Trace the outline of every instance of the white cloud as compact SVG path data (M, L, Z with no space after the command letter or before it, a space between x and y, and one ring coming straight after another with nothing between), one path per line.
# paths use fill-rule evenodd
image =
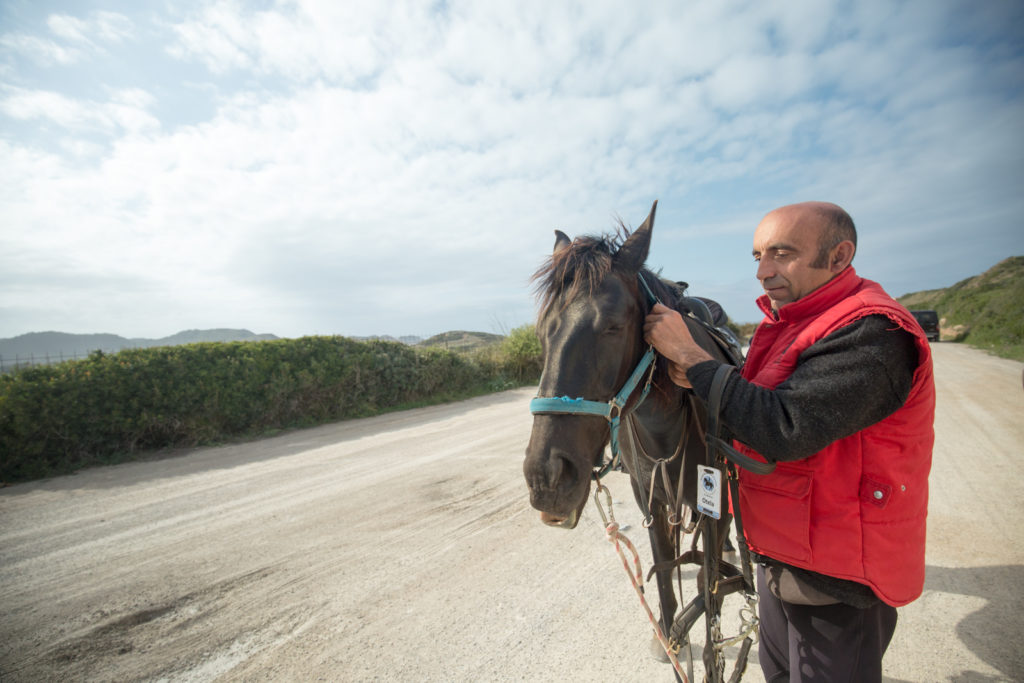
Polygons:
M207 7L199 18L187 21L173 27L179 41L170 47L171 55L182 58L193 56L199 58L212 72L221 73L230 69L251 67L253 62L248 52L249 32L237 14L237 8L231 3L222 3L218 5Z
M0 102L0 111L12 118L27 121L42 119L50 121L70 130L90 130L111 133L117 132L136 133L159 128L159 121L146 110L155 102L152 96L145 91L137 88L114 91L109 101L103 102L80 100L53 91L32 91L11 87Z
M34 61L44 64L71 64L80 60L85 52L79 48L62 45L55 41L35 36L11 34L0 35L0 46L12 52L25 55Z
M988 47L941 45L935 21L880 6L849 8L814 2L771 8L763 4L705 2L627 7L618 3L451 3L433 12L417 3L337 3L281 2L257 11L237 2L206 3L174 24L159 16L164 38L143 46L128 40L128 23L51 16L48 29L68 46L113 45L173 58L130 87L104 82L87 99L52 85L7 85L0 93L0 113L22 126L59 131L59 144L51 148L8 136L0 138L0 203L7 228L0 236L4 262L17 257L21 282L37 282L56 271L52 254L59 253L79 282L95 281L109 299L94 310L84 294L61 313L84 321L126 311L120 323L102 323L102 331L159 336L187 327L239 325L277 333L435 333L447 327L480 327L499 309L525 322L532 309L526 280L551 247L552 228L575 234L608 230L616 213L637 225L655 198L661 198L653 259L667 272L713 292L737 292L733 309L749 306L748 232L770 207L812 197L847 204L871 241L899 254L922 227L907 206L939 205L953 227L979 202L1022 203L1005 179L1021 172L1020 135L1013 139L1021 101L978 79L980 71L1012 73L1021 60L978 55ZM212 111L188 122L174 119L176 108L198 97ZM872 228L888 214L908 218L899 228ZM876 246L863 250L890 269ZM37 295L52 301L58 285ZM34 297L27 284L18 301Z
M51 15L47 20L47 24L51 31L57 36L74 42L95 45L95 41L108 42L120 42L132 35L133 24L125 15L113 12L99 11L93 13L89 19L82 19L68 15Z
M251 70L265 75L276 74L306 82L322 78L349 83L373 76L393 53L413 49L431 38L430 19L419 4L309 2L291 3L285 6L290 11L252 10L231 0L221 0L207 6L174 27L177 40L169 49L174 56L184 59L197 59L214 73L225 73L235 70Z
M70 65L81 61L90 55L104 50L103 44L118 43L130 37L134 28L133 22L122 14L106 11L93 12L87 19L61 14L50 15L45 22L54 38L20 33L6 33L0 36L0 46L42 65Z

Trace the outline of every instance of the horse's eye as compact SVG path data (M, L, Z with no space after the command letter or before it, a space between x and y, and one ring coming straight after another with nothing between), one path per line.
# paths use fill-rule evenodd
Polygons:
M610 325L603 330L603 334L608 335L615 335L620 333L624 328L622 325Z

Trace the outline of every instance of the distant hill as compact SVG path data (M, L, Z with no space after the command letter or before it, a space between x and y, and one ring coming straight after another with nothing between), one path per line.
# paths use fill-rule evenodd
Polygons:
M986 349L1005 357L1024 360L1024 256L1015 256L1003 260L982 274L961 281L947 288L909 293L897 299L910 310L928 309L937 311L940 318L940 332L944 341L964 341L973 346Z
M419 346L432 347L440 347L453 350L468 350L498 344L505 338L501 335L481 332L451 331L436 335L420 342Z
M31 356L38 360L48 356L52 360L79 358L86 356L93 351L115 352L123 349L168 346L202 342L257 341L278 339L274 334L255 334L245 329L211 329L207 330L186 330L161 339L127 338L112 334L73 334L58 332L35 332L0 340L0 356L5 362L12 362L17 358L24 360Z
M274 334L256 334L246 329L209 329L205 330L185 330L170 336L157 339L143 338L126 338L112 334L74 334L50 331L30 333L11 338L0 339L0 371L31 361L36 364L64 360L80 359L97 350L112 354L123 349L168 346L205 342L260 341L279 339ZM417 336L407 335L398 337L380 336L351 337L358 341L379 340L397 342L409 345L438 346L454 350L467 350L500 343L504 336L479 332L453 331L440 334L425 340Z

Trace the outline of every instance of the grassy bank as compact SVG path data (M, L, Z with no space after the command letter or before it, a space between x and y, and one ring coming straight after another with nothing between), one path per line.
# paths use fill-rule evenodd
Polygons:
M72 472L83 467L124 461L155 450L217 443L285 429L372 415L409 406L444 402L509 388L535 381L539 375L539 350L520 342L533 337L533 328L521 328L498 344L463 353L436 348L420 349L393 342L360 342L342 337L316 337L258 342L210 343L122 351L114 354L93 353L88 359L25 369L0 376L0 482L11 483Z
M1024 255L1005 259L980 275L965 279L947 288L910 293L899 298L900 303L910 309L929 309L937 311L941 321L942 340L947 341L960 341L1003 357L1024 361Z

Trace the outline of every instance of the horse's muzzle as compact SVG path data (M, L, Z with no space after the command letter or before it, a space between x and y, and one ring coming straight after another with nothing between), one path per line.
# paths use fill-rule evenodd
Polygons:
M541 519L546 525L574 529L588 500L594 464L603 452L608 432L593 428L592 419L604 423L600 418L571 416L535 415L534 426L526 452L523 471L530 494L530 505L542 513Z
M543 511L540 514L541 521L548 526L558 527L568 529L574 529L578 523L580 516L580 510L573 510L568 517L557 516Z

